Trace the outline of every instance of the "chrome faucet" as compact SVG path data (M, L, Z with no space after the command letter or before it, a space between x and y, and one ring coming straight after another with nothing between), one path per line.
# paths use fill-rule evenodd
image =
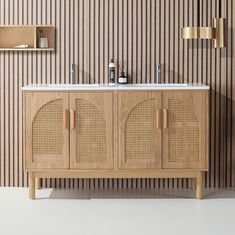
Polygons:
M75 64L70 64L70 84L75 84Z
M156 64L155 67L155 83L157 84L161 83L161 69L160 64Z

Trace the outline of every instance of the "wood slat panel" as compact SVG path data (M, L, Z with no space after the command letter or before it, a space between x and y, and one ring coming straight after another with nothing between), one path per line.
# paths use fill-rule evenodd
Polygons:
M235 32L233 28L235 24L235 4L233 0L222 0L222 17L227 18L228 26L228 49L212 49L212 41L188 41L179 39L179 29L184 26L197 24L200 17L200 24L204 26L211 26L213 17L218 17L219 11L219 1L209 0L205 1L177 0L42 0L35 1L20 0L0 0L0 24L53 24L56 28L56 52L0 52L0 186L27 186L27 175L23 171L23 158L24 150L22 146L23 120L22 116L23 108L22 86L32 83L69 83L69 65L73 62L76 66L76 78L79 83L108 83L108 65L110 58L114 58L115 62L124 62L127 66L128 78L131 83L154 82L155 64L160 62L162 71L162 81L171 82L200 82L210 85L210 170L206 175L205 186L214 187L235 187L235 84L233 80L235 67ZM121 180L103 179L86 180L60 179L50 179L41 181L44 187L117 188L128 188L191 187L191 180L171 179L167 180L149 179L125 179ZM200 2L200 14L198 17L197 8Z

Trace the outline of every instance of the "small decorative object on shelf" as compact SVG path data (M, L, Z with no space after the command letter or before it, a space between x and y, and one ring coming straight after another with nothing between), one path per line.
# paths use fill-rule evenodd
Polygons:
M125 71L125 64L123 63L119 63L119 74L118 83L121 84L127 84L128 83L127 78Z
M41 28L38 32L38 38L39 36L38 41L38 47L41 48L48 48L48 39L45 37L43 37L43 32Z
M23 44L15 46L15 48L28 48L28 45L26 44Z

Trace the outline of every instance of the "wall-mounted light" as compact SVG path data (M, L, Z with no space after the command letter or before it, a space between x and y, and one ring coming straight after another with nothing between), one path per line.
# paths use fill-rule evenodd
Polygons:
M225 42L225 36L226 20L225 18L221 18L221 2L220 0L220 5L219 18L214 18L212 21L212 27L200 27L200 16L199 12L200 6L200 2L199 0L198 7L198 27L185 27L181 28L181 39L213 39L213 44L214 48L221 48L226 47Z
M214 48L221 48L226 47L225 42L225 27L226 19L222 18L217 18L213 19L213 26L211 27L183 27L181 30L181 39L213 39L213 42Z

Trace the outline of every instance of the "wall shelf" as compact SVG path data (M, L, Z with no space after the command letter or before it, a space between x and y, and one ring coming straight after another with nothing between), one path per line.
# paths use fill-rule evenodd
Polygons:
M55 45L55 27L52 25L0 25L0 51L54 51ZM39 48L38 45L38 32L41 30L44 38L45 36L48 40L48 48ZM16 48L17 45L21 45L23 44L27 44L29 48Z

